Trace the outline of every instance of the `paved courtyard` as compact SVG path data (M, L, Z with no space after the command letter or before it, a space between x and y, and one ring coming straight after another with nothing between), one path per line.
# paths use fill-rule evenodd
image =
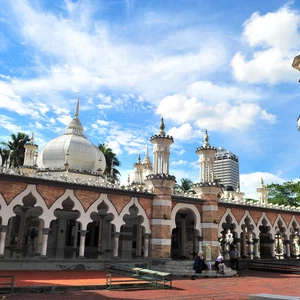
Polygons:
M292 274L281 274L268 272L250 271L243 271L241 276L229 278L203 279L192 280L186 277L178 278L174 278L173 283L173 290L127 290L123 291L117 290L110 291L106 290L71 291L52 293L48 292L28 293L16 294L8 297L5 299L14 300L20 299L25 300L59 300L70 299L75 300L84 299L88 300L99 299L178 299L197 299L210 300L214 299L235 300L243 300L247 299L249 294L255 294L259 293L296 296L300 297L300 275ZM84 271L75 273L79 278L77 284L86 276L87 272ZM26 273L30 282L30 274L35 273L30 271ZM65 281L62 280L61 284L64 285Z

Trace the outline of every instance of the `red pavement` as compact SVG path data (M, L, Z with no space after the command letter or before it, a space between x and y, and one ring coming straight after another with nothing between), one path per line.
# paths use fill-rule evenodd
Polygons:
M7 296L9 300L21 299L28 300L62 300L69 299L76 300L83 299L87 300L102 299L172 299L196 299L211 300L215 299L232 300L246 300L249 294L267 293L268 294L295 296L300 297L300 275L290 274L284 274L254 271L243 271L240 277L189 280L190 278L183 277L173 278L173 289L159 290L129 290L123 291L117 290L107 291L109 290L71 291L52 293L47 292L39 293L26 293ZM0 271L0 275L15 274L15 287L25 286L52 285L67 285L71 286L88 285L104 285L106 273L99 271L81 271Z

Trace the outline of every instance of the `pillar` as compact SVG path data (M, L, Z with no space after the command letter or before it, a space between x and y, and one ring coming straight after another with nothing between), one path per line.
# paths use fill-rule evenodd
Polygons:
M260 258L259 247L258 248L259 242L258 244L259 240L260 239L253 239L254 247L254 259L256 259Z
M149 256L149 244L150 234L146 233L145 235L144 233L144 258L148 258Z
M138 217L137 221L137 225L136 242L136 256L139 257L141 256L142 244L142 234L141 219L142 218Z
M48 239L49 231L52 229L48 228L43 228L42 230L43 234L42 243L42 247L41 258L47 258L47 249Z
M87 230L80 230L80 240L79 253L79 257L77 258L86 258L84 257L85 247L85 241Z
M99 225L98 240L98 244L97 251L100 252L102 251L102 236L103 224L103 220L102 217L99 221Z
M181 256L185 256L185 251L186 243L185 245L186 237L186 216L181 216L181 248L180 250Z
M271 239L270 242L270 250L271 256L274 260L275 256L275 248L274 241L275 243L274 239Z
M28 208L21 207L22 212L21 215L20 222L20 226L18 235L17 244L17 249L22 249L23 245L24 235L26 219L26 213L28 209Z
M4 254L6 238L6 234L8 226L2 225L1 224L0 231L0 258L5 258Z
M114 239L113 252L113 257L114 259L118 259L119 257L118 258L119 244L119 238L121 233L119 232L114 232L113 235Z
M286 257L288 260L291 256L290 245L290 241L288 240L286 240L284 241L285 245L285 251Z

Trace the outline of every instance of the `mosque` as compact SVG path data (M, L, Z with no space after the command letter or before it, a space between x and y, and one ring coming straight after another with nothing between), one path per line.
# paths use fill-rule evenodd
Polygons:
M106 165L104 154L86 138L79 117L79 100L76 105L74 118L67 127L63 135L48 142L39 153L33 137L25 147L24 166L14 169L7 161L0 171L0 247L1 269L63 269L83 266L88 269L102 269L105 262L116 260L120 262L146 262L157 263L180 259L192 260L194 255L200 250L205 250L207 256L214 258L221 253L228 260L230 248L235 245L239 251L242 259L287 259L300 257L299 238L300 207L281 206L268 203L268 193L262 178L260 185L257 189L259 202L246 201L238 186L236 191L223 191L218 183L214 179L213 167L216 148L210 145L208 133L205 134L203 145L194 150L199 157L199 182L193 185L194 193L187 193L174 194L173 190L176 180L169 168L170 147L174 142L173 137L166 134L163 118L156 133L150 139L153 149L153 164L147 150L145 157L134 163L134 178L126 186L122 186L110 177L102 175Z

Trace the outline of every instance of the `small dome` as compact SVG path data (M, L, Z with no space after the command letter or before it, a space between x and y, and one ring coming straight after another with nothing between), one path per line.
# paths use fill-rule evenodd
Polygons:
M70 169L84 172L96 172L100 167L104 172L106 165L105 156L100 150L87 139L83 133L83 128L78 117L79 109L79 101L77 101L75 116L67 128L63 135L47 143L40 153L39 153L37 162L38 168L63 169L66 162L68 162Z

